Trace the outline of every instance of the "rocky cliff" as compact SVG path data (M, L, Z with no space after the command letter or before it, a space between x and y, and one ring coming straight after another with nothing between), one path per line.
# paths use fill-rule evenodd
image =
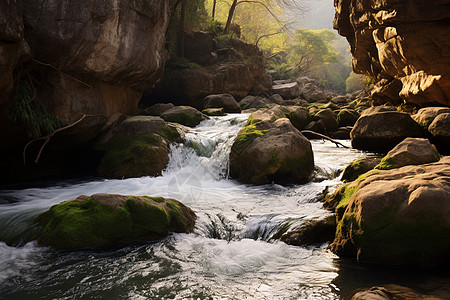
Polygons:
M377 81L372 97L380 103L405 101L423 106L439 104L450 106L450 0L436 0L432 1L416 0L335 0L334 4L336 11L334 26L349 42L353 56L353 67L355 72L369 75Z
M161 76L168 56L165 47L165 34L170 17L169 0L90 0L82 1L54 0L40 1L22 0L0 1L0 128L0 139L9 141L0 143L0 151L6 158L11 153L20 153L29 138L21 122L12 122L11 117L15 109L25 109L17 105L21 98L28 97L24 103L33 107L44 107L46 112L58 118L62 124L71 124L85 115L94 116L86 118L68 131L61 132L60 136L71 135L64 142L62 149L70 148L70 144L77 145L90 139L112 124L123 115L134 113L143 91L149 89ZM51 150L53 139L46 148ZM61 145L52 145L57 148L61 149Z

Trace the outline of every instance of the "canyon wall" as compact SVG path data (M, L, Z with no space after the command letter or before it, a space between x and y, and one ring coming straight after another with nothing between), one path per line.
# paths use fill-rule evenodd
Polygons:
M341 35L346 37L350 45L353 58L353 67L355 72L368 75L376 79L376 83L373 93L373 99L380 103L390 102L395 103L406 102L416 104L420 106L435 105L441 105L450 106L450 0L335 0L334 4L336 13L333 26Z

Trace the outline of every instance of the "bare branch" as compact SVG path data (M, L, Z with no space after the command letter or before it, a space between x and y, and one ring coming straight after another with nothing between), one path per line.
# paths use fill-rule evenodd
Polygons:
M327 136L313 131L307 130L302 130L301 133L304 134L310 134L315 135L324 139L326 139L336 144L337 147L341 146L345 148L350 148L335 140Z
M105 118L106 120L107 118L106 116L102 114L98 114L90 115L83 114L81 118L74 122L66 126L57 129L48 135L44 137L37 138L32 140L27 143L23 150L23 157L24 165L26 165L26 151L29 145L36 141L42 140L46 140L45 141L41 147L36 158L34 162L38 163L43 150L52 137L57 133L75 126L85 119L87 117L96 117L100 116Z
M94 88L92 86L80 80L65 73L60 70L54 66L50 64L41 62L33 58L33 61L39 64L50 67L60 73L67 77L80 83L90 88Z

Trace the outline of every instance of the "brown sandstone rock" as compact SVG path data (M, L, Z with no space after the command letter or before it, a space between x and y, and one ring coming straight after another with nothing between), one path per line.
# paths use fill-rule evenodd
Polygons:
M355 72L369 75L376 79L378 83L374 93L374 100L396 102L403 100L420 105L435 104L450 105L450 55L448 55L450 41L448 34L450 27L448 20L450 13L448 0L434 2L412 1L405 3L395 0L380 1L358 0L335 0L336 13L334 21L334 28L338 29L339 33L346 37L351 47Z
M439 114L444 113L450 113L450 108L446 107L424 107L426 108L422 108L414 115L412 117L420 126L426 129L428 128L428 127Z
M431 135L434 142L440 151L445 154L450 154L450 113L442 113L435 118L428 128L428 130Z
M352 298L352 300L417 300L440 300L444 298L428 295L421 294L407 287L391 284L388 285L373 287L367 290L356 293Z
M439 265L449 263L448 251L450 251L450 224L448 217L450 210L450 157L444 157L438 162L416 166L407 166L387 171L377 170L370 171L356 181L345 186L336 192L334 196L339 196L339 202L336 208L338 216L338 223L336 237L331 247L332 251L342 256L356 256L358 261L398 265L404 264L415 265Z
M241 108L238 103L232 95L225 93L223 94L209 95L203 99L204 104L204 108L223 108L225 113L239 113L241 112Z

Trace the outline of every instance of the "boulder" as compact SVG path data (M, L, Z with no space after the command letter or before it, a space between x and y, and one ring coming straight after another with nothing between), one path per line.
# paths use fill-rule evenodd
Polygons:
M265 184L274 182L283 184L294 183L298 183L308 181L311 177L314 165L314 161L311 144L289 121L278 107L266 110L259 110L250 116L246 126L239 132L232 146L230 156L230 176L243 183L261 184Z
M419 125L406 113L396 111L395 108L385 107L374 107L364 111L364 112L355 124L353 129L350 134L352 142L352 146L357 149L383 152L387 152L407 137L422 137L422 131Z
M287 107L283 107L286 116L291 122L294 127L301 131L302 130L312 121L312 117L309 113L308 110L302 107L294 106L285 106Z
M197 126L200 122L206 119L206 116L196 109L192 107L188 106L177 106L164 112L161 116L161 118L168 122L173 122L181 124L186 126L193 127Z
M209 108L202 110L202 113L208 116L223 116L227 115L224 110L223 108Z
M283 105L285 100L284 100L282 96L278 94L274 94L270 96L269 100L274 103L279 105Z
M166 111L174 107L174 104L170 103L158 103L151 105L151 106L144 109L143 111L145 115L154 116L159 116Z
M280 240L290 245L301 246L330 242L334 239L334 235L336 230L336 219L335 215L331 215L327 217L320 219L314 219L306 221L306 222L293 230L289 231L285 233L281 236Z
M350 182L355 180L361 175L373 169L381 162L381 158L373 157L362 157L354 160L345 168L341 177L342 182Z
M444 113L450 113L450 108L448 107L424 107L426 108L422 108L414 115L412 117L422 128L427 129L428 129L428 127L439 114Z
M352 126L346 126L344 127L340 127L334 132L332 132L330 136L333 138L338 139L350 139L350 133L353 128Z
M272 104L270 100L266 98L264 98L257 96L253 96L249 95L241 100L239 104L242 110L253 108L259 109L262 108L266 108L270 106Z
M445 154L450 154L450 113L442 113L435 118L428 128L428 130L432 137L432 139L435 144L440 151Z
M270 89L271 94L278 94L284 99L292 99L297 98L300 92L300 90L299 86L297 82L290 82L292 83L288 83L280 84L272 86L271 91Z
M181 142L181 137L176 128L167 125L165 121L158 117L148 116L135 116L127 119L111 131L102 141L98 142L95 149L104 151L104 154L97 169L99 175L109 178L123 178L147 176L156 176L160 175L167 165L169 160L169 144L173 142Z
M351 126L353 126L356 122L360 116L360 115L356 110L352 109L341 109L337 115L337 121L340 127Z
M204 107L205 108L223 108L224 112L229 113L239 113L241 112L241 108L239 104L232 95L225 93L226 94L222 94L210 95L208 96L203 99Z
M431 144L428 139L420 138L407 138L401 142L390 151L387 154L375 168L376 169L387 170L402 167L408 165L417 165L435 162L440 160L440 156L435 146Z
M375 1L365 0L336 0L334 3L336 11L333 25L340 35L345 36L349 42L352 55L353 68L356 73L365 74L375 79L377 83L373 94L385 102L393 102L404 101L424 106L431 104L449 106L450 102L450 51L448 34L450 27L448 20L450 13L448 1L437 1L432 3L419 1L400 2L396 0Z
M450 249L450 223L448 219L450 212L450 157L444 157L438 162L416 166L406 166L401 168L389 170L373 170L360 177L355 181L345 185L335 192L333 197L337 200L336 211L338 218L336 237L330 247L332 251L341 256L353 256L360 262L366 262L396 265L441 265L450 263L448 253Z
M40 246L49 246L59 249L70 249L106 247L128 242L154 240L164 237L173 232L186 233L192 232L195 224L196 216L194 212L177 200L159 197L137 196L128 196L112 194L95 194L91 196L80 196L74 200L66 201L53 206L46 212L35 218L40 230L34 235Z
M326 96L324 92L315 85L311 83L308 83L304 85L300 91L300 95L305 99L310 102L326 102L328 101Z
M336 130L339 126L337 120L336 114L329 108L324 109L320 110L314 116L320 119L317 121L321 127L325 130L325 133L331 132Z

